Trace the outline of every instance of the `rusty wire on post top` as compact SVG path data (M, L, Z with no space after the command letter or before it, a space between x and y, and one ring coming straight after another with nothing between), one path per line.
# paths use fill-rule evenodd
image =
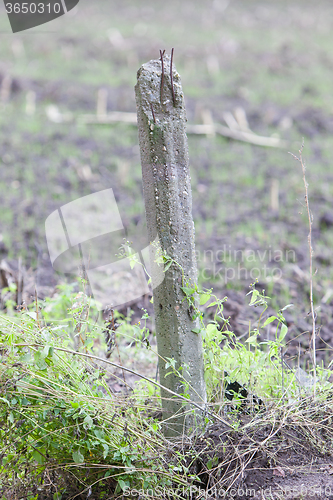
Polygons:
M162 68L161 79L161 85L160 96L161 106L163 103L163 98L164 78L164 62L163 57L165 53L165 50L160 50L160 56ZM171 49L170 71L171 88L172 92L173 106L175 106L175 95L173 83L173 60L174 48Z
M163 95L164 77L164 64L163 57L165 53L165 50L160 50L160 56L162 67L161 84L160 93L160 97L161 107L163 103Z
M170 70L171 87L172 91L173 104L175 107L175 96L173 84L173 71L172 67L173 63L173 58L174 48L172 48L171 53Z

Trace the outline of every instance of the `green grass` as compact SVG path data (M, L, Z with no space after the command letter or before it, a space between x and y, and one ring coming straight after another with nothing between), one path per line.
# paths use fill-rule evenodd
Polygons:
M224 300L220 300L209 290L198 290L201 307L193 310L198 317L202 336L208 401L206 423L228 428L229 441L222 444L224 451L216 462L204 454L211 447L202 447L202 440L208 444L209 433L199 439L195 435L170 443L163 437L161 420L157 416L162 408L154 373L156 365L155 342L146 327L147 314L140 324L131 325L129 319L115 314L120 325L115 334L113 350L108 361L103 354L106 348L103 336L106 326L96 315L96 304L83 294L79 298L70 285L59 287L55 297L36 307L0 316L0 345L2 356L0 375L0 411L2 423L0 438L2 453L0 468L0 493L5 500L11 491L23 498L37 499L46 491L58 500L89 491L101 498L115 498L127 489L152 489L152 498L159 498L156 488L164 486L175 490L180 484L189 489L200 480L194 463L200 459L212 476L221 470L220 479L221 487L230 488L230 474L223 474L223 467L238 455L231 438L258 432L263 426L279 424L279 432L289 428L290 423L308 438L302 443L326 453L331 449L331 432L328 426L326 436L320 432L331 411L331 371L318 366L315 398L313 380L309 388L298 379L296 371L280 364L280 351L286 348L285 340L288 329L285 323L283 310L267 316L268 298L251 285L249 307L257 307L256 321L249 324L248 336L241 342L237 340L223 315ZM137 366L138 378L129 382L132 390L118 394L113 393L114 382L118 380L114 363L123 365L126 373L134 360ZM235 381L245 385L250 395L255 394L257 399L245 401L235 394L232 403L226 396L226 385ZM251 440L251 448L243 447L242 454L253 453L253 446L272 448L276 445L273 432L263 441ZM192 290L184 287L184 298L191 302ZM203 322L203 311L213 311L213 317ZM181 369L176 367L171 369L182 380ZM128 359L129 343L132 353ZM142 375L143 368L150 370Z

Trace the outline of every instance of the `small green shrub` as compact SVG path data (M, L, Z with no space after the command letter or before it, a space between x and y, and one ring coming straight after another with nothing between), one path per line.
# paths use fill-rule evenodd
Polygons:
M2 363L0 369L0 419L3 424L0 430L1 455L0 478L0 493L6 497L14 490L17 495L43 498L47 476L51 479L54 498L60 499L92 488L101 496L123 490L129 487L153 487L182 479L158 456L166 447L165 441L160 432L160 423L155 419L147 419L148 406L144 402L140 403L132 396L115 396L108 387L105 377L105 367L92 352L92 344L86 342L77 353L68 347L73 344L68 325L49 324L29 311L23 311L14 318L2 316L0 322L0 339ZM65 299L56 303L67 302L67 289Z
M58 288L58 293L42 305L34 304L27 310L0 316L0 350L1 354L0 379L0 417L2 424L0 431L0 494L5 498L15 494L17 498L44 499L51 493L54 499L59 500L80 494L89 495L93 492L99 498L115 498L129 488L144 489L175 485L190 485L197 478L189 473L187 452L172 449L161 433L161 403L156 380L143 376L129 394L113 394L107 380L107 369L116 363L95 356L96 345L106 353L106 346L102 334L105 326L98 314L96 304L83 293L76 293L72 284ZM231 428L238 429L240 422L232 413L241 407L241 400L235 396L230 410L230 402L225 395L226 384L236 380L263 400L266 409L282 408L286 404L301 404L308 389L294 370L285 366L281 355L288 328L283 315L285 308L272 315L267 315L269 297L251 285L249 306L259 308L258 320L254 328L249 327L249 336L243 343L230 331L228 319L224 317L223 309L226 298L220 299L210 290L201 290L183 280L182 289L194 317L199 319L199 329L193 331L203 335L205 374L208 396L207 423L227 411ZM144 309L141 322L135 325L115 312L119 326L118 331L120 336L126 337L133 356L144 349L147 354L155 351L146 324L149 315ZM318 393L330 388L331 370L317 367ZM275 326L275 340L261 340L269 323ZM207 322L203 311L214 309L213 318ZM171 372L175 369L172 358L161 362L167 362ZM259 409L250 400L248 411ZM180 378L186 366L176 372ZM308 374L308 385L313 384Z
M297 370L290 367L283 360L283 349L285 345L285 338L288 332L288 327L283 314L292 304L287 305L273 315L265 317L270 298L256 289L256 283L251 284L249 307L261 308L256 328L252 328L249 323L249 334L246 340L241 342L229 328L229 322L223 313L223 305L227 298L220 299L212 293L212 289L200 290L195 286L184 286L183 289L187 302L194 307L193 318L199 318L200 328L193 331L202 334L203 340L205 367L205 378L209 402L215 404L217 408L223 408L226 402L225 395L225 385L236 380L247 387L250 393L257 395L264 400L266 405L273 405L280 401L299 399L307 390L297 374ZM325 390L331 386L328 381L332 371L317 367L318 385L317 391ZM260 340L269 324L275 327L275 340ZM215 308L213 319L206 324L204 314L200 307ZM311 374L308 379L311 385Z

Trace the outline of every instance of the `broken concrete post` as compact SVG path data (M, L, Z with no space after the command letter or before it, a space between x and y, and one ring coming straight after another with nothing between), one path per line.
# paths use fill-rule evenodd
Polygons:
M194 225L192 215L192 200L190 180L188 147L186 133L186 111L180 77L169 56L161 54L161 59L148 62L140 68L137 75L136 96L145 207L149 241L158 241L161 249L167 253L179 266L173 264L166 271L162 283L155 287L153 274L153 296L159 364L160 383L178 394L186 394L186 384L177 374L165 375L172 370L166 367L166 358L174 358L176 370L181 370L184 377L190 385L188 392L190 399L204 408L206 401L202 341L201 335L191 330L198 327L198 320L192 320L193 312L181 287L185 284L196 284L197 272L194 238ZM176 436L188 431L202 421L202 413L199 409L194 413L193 407L171 397L169 392L162 390L164 432L167 437ZM155 251L151 244L152 250L150 254L151 268L154 269Z

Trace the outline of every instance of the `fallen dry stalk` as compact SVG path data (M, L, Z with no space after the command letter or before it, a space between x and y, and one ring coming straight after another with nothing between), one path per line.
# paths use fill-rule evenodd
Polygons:
M264 147L287 148L287 142L275 137L266 137L257 135L253 133L227 127L217 123L210 124L187 124L187 134L200 135L214 135L216 134L228 138ZM106 115L87 114L79 116L77 120L81 123L90 124L103 124L105 125L119 122L137 125L137 118L136 113L124 112L114 111L116 112L110 112Z

